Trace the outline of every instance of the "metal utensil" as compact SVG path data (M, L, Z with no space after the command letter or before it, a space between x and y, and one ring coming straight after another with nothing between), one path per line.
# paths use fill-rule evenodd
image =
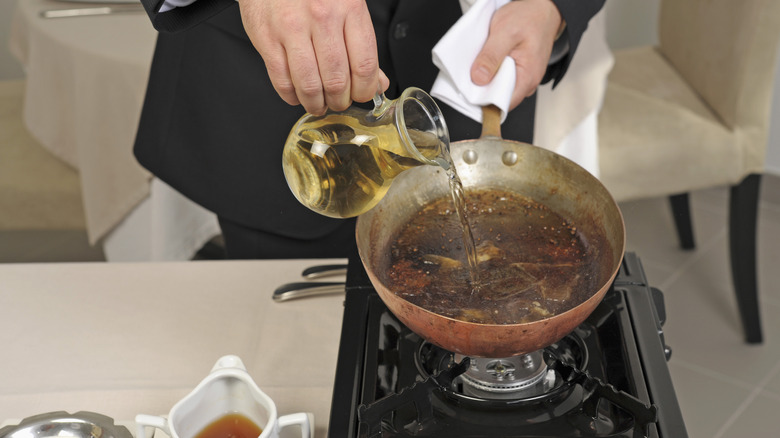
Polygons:
M319 265L310 267L303 270L302 277L310 280L327 277L343 275L347 274L347 264L334 264L330 265Z
M78 8L54 9L44 10L39 13L42 18L60 18L77 17L90 16L107 15L129 13L137 13L145 11L143 5L139 4L102 6Z
M273 300L279 302L300 298L341 293L345 292L345 282L293 282L284 284L276 289L272 296ZM331 264L329 265L317 265L309 267L303 270L301 274L303 278L310 280L334 276L345 275L347 271L347 264Z
M82 411L72 414L62 411L58 411L32 416L24 419L18 425L6 426L0 430L0 438L42 438L53 437L90 438L132 438L132 434L123 426L115 425L113 419L104 415L92 412Z
M282 285L275 290L272 297L274 301L281 302L299 298L334 294L341 293L345 293L345 283L341 282L296 282Z

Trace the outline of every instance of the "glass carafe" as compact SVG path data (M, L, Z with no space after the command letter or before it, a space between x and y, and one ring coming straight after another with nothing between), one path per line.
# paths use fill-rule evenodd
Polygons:
M306 114L296 124L290 132L283 151L283 170L289 186L296 198L304 205L314 211L330 217L345 218L359 215L371 209L382 199L395 177L405 170L422 165L434 165L449 169L449 134L439 108L427 93L417 88L407 88L397 100L388 100L382 95L375 96L373 109L350 108L342 112L327 112L321 116Z

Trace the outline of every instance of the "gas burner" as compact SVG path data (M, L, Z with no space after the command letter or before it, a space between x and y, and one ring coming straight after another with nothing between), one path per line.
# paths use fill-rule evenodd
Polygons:
M422 339L399 321L372 288L358 258L351 259L346 288L344 320L329 428L329 438L360 438L483 437L542 438L547 437L682 438L687 436L667 368L661 325L665 318L661 291L648 287L638 258L628 253L613 287L586 321L562 339L529 357L476 359L475 369L470 371L471 359L453 354Z
M458 377L463 383L463 393L487 399L521 399L547 392L555 383L555 371L549 370L541 350L531 353L505 358L470 358L470 365L467 371ZM461 362L465 356L455 353L454 358L455 362Z
M430 377L441 384L447 395L468 403L491 403L498 405L526 400L532 401L561 395L571 386L571 382L563 377L561 370L563 364L583 369L587 362L587 349L581 337L588 334L579 328L561 340L539 351L507 358L468 358L470 363L466 371L450 381L443 381L436 376L464 361L465 356L449 352L422 340L418 350L416 364L423 377Z

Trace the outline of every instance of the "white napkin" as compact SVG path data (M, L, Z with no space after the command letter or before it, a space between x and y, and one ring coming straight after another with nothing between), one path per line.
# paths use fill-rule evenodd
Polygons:
M491 103L501 109L501 122L505 120L509 108L511 97L515 84L515 62L510 56L505 59L491 83L485 86L478 86L472 82L470 73L472 65L487 39L490 22L494 12L511 0L476 0L469 8L469 0L461 0L461 6L468 9L435 46L432 51L433 62L441 70L431 90L431 94L476 121L482 123L482 107Z

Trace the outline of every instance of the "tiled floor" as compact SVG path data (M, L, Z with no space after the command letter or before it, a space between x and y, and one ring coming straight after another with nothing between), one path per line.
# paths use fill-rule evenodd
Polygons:
M775 317L780 311L780 214L780 177L768 176L763 181L758 233L759 283L765 342L761 345L745 345L732 287L728 251L727 214L728 193L727 189L714 189L692 193L692 205L697 245L696 250L684 251L678 249L670 211L665 198L626 203L620 205L627 223L628 249L641 257L649 282L664 291L667 311L666 340L673 352L669 365L690 437L696 438L779 437L776 415L780 409L780 318Z

